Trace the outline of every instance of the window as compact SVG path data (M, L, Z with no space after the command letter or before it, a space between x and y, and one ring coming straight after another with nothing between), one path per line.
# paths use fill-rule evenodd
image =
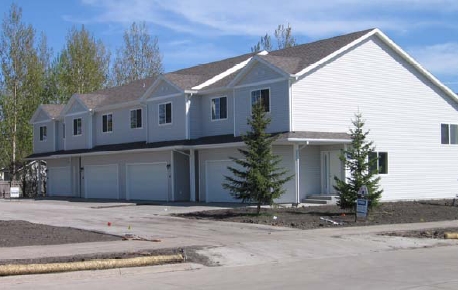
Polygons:
M168 124L172 123L172 104L170 103L165 103L163 104L159 104L159 124Z
M388 153L386 152L371 152L369 155L370 165L370 169L368 169L372 172L376 172L379 174L388 174ZM371 160L377 160L375 161L371 162L373 161Z
M251 92L251 102L252 106L258 102L262 101L261 102L264 107L265 112L270 112L270 90L268 89L263 89L259 90L256 90Z
M45 126L40 126L40 141L46 141L47 139L47 127Z
M102 132L106 133L107 132L112 132L112 114L106 114L102 116Z
M458 125L456 124L441 124L441 144L458 144Z
M227 119L227 97L218 97L220 98L215 98L211 99L212 119L213 120Z
M141 109L137 109L135 110L131 110L131 128L142 128L142 111Z
M62 134L63 138L65 139L65 135L66 134L65 130L66 132L65 128L65 124L62 124L62 131L63 129Z
M82 133L82 119L80 118L78 118L73 120L73 135L76 136L81 135Z

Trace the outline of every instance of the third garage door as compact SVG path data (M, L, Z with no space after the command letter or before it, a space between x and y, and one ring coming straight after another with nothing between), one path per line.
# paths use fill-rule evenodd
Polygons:
M168 201L168 177L166 163L136 164L130 164L126 165L127 193L127 198L133 200L147 200Z

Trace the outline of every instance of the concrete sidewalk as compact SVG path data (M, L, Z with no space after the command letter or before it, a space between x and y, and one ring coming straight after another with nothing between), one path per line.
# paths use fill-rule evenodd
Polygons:
M149 239L158 239L162 242L127 241L22 247L0 248L0 260L17 259L25 259L66 256L96 253L123 252L196 246L204 248L198 253L206 256L218 265L241 265L320 258L338 256L352 256L366 253L428 247L458 245L457 240L416 239L376 235L380 232L445 227L458 227L458 221L450 221L426 223L370 226L366 227L329 228L310 230L301 230L261 225L177 218L171 217L169 213L187 212L206 209L216 209L217 207L200 206L158 205L139 206L104 203L71 203L63 201L20 201L0 202L0 219L20 220L57 226L68 226L82 229L99 231L117 235L132 234ZM111 226L107 226L107 221L111 222Z

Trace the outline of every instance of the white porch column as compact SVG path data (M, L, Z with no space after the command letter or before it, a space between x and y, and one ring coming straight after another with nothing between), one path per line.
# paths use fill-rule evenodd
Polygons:
M38 174L37 179L38 179L37 190L37 196L41 196L42 190L42 182L41 165L41 160L37 160L38 164L37 169Z
M296 204L299 204L300 202L300 149L298 144L296 142L293 146L294 155L295 165L295 190Z
M190 175L190 201L195 201L195 193L196 195L195 186L195 150L193 149L190 150L189 162L190 170L189 169Z

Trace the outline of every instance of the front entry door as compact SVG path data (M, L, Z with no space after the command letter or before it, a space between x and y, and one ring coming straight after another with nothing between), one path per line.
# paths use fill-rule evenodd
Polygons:
M339 158L341 153L338 149L333 151L321 151L321 165L322 171L321 175L322 185L322 194L335 194L337 193L334 187L335 183L334 177L342 178L342 164Z

